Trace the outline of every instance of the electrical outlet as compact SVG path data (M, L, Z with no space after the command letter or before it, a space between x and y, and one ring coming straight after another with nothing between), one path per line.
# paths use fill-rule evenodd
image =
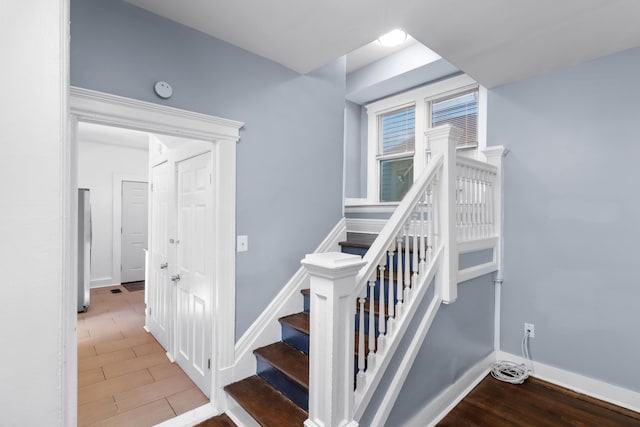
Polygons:
M248 251L248 236L246 235L238 235L237 238L237 252L244 252Z
M528 330L529 333L529 337L534 339L535 335L535 328L534 324L528 323L524 323L524 330L525 334Z

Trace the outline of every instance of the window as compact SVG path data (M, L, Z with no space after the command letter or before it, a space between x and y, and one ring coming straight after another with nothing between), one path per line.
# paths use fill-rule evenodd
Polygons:
M401 200L413 181L413 158L415 146L415 106L411 106L380 115L379 120L379 152L378 156L380 176L380 188L379 201L384 202L389 202Z
M424 134L426 130L446 124L454 126L462 130L462 135L457 145L457 149L473 149L485 143L478 140L481 133L478 128L482 121L483 97L481 89L476 82L466 75L461 75L425 86L366 105L368 117L368 141L369 153L368 164L367 199L372 203L398 202L402 199L412 185L413 181L426 166L428 148Z
M476 89L472 91L462 94L458 94L442 99L431 101L431 127L435 127L446 124L450 124L464 131L457 145L458 148L477 147L478 90Z

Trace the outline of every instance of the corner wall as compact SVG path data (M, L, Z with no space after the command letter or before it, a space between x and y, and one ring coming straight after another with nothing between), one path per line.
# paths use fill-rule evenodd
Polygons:
M275 63L221 41L118 0L71 0L71 83L76 86L245 122L237 148L237 234L249 235L249 251L237 254L236 301L236 339L241 336L299 267L301 259L318 245L342 215L342 195L345 88L345 60L340 59L306 75L299 75ZM174 96L165 102L153 93L153 84L163 79L173 86Z
M636 48L524 81L489 90L489 144L506 146L511 150L505 160L505 229L504 284L502 288L501 331L502 350L519 355L524 322L535 323L536 337L530 341L533 360L635 391L640 391L640 370L636 367L640 356L640 320L638 275L634 268L638 263L640 200L638 195L640 146L638 137L640 49Z
M68 247L66 234L73 225L71 211L64 203L70 187L67 98L68 70L67 30L68 26L67 3L61 0L35 0L28 3L17 0L0 2L0 49L3 53L2 80L2 114L0 130L2 153L0 160L3 182L0 188L0 257L3 269L3 294L0 300L0 334L2 345L2 365L0 369L0 423L4 426L75 426L76 409L75 358L75 313L64 310L75 306L77 295L74 291L75 275L69 258L74 248Z

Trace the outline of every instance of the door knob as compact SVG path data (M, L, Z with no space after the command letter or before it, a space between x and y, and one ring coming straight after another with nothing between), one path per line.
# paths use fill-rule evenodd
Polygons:
M168 263L166 261L165 263L161 263L160 265L160 269L166 269L168 267Z
M180 280L180 276L178 273L177 275L171 276L171 281L176 282Z

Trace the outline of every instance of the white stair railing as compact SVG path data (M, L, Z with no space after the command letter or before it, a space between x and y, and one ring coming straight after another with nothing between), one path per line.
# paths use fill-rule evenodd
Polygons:
M496 221L495 184L499 169L494 165L461 156L456 159L456 229L458 242L470 241L497 236Z
M324 253L322 260L309 258L303 261L311 277L311 327L309 409L308 427L324 426L347 427L357 426L411 321L431 284L435 283L434 296L427 317L429 324L435 314L431 307L443 302L452 303L457 299L458 242L494 237L499 229L499 191L498 168L487 163L456 156L456 144L461 130L445 125L425 132L431 152L427 167L416 180L362 259L363 265L355 276L357 260L339 253ZM355 392L351 381L354 375L356 382ZM351 357L354 348L358 357ZM353 319L357 319L356 334Z

